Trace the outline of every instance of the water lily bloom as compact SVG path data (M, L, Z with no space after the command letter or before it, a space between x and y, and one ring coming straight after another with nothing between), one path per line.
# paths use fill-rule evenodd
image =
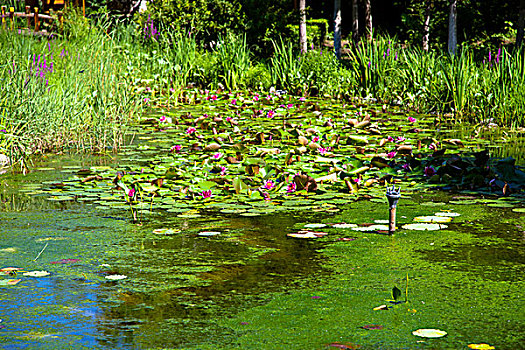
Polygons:
M234 119L230 116L228 116L227 118L226 116L226 121L229 122Z
M217 100L217 96L216 95L212 95L211 98L212 102L213 101Z
M358 184L362 181L361 180L360 178L356 178L352 180L357 184Z
M267 117L269 118L273 118L273 117L275 113L273 110L269 110L267 113Z
M394 151L392 151L388 153L387 156L387 157L391 159L395 157L396 156L396 152Z
M410 164L408 163L406 163L402 165L403 170L408 171L410 171L411 167L410 169Z
M319 136L315 136L312 140L312 142L318 142L319 140Z
M221 158L223 154L221 153L217 153L213 155L213 158L217 160Z
M220 168L221 170L220 175L225 175L226 173L227 168L225 166L221 166Z
M182 146L178 144L179 145L175 145L171 147L170 152L177 151L175 152L179 152L182 148Z
M424 168L424 175L430 177L436 174L437 172L435 168L431 166L428 166Z
M136 191L134 191L136 190L132 188L127 190L127 194L129 197L133 197L134 196Z
M326 148L318 148L318 152L323 155L324 154L329 150Z
M213 195L212 194L211 190L207 190L202 192L201 193L201 197L202 195L203 199L209 198Z
M306 98L305 100L305 97L301 97L300 96L299 101L304 102L305 102Z
M161 116L159 119L159 123L160 121L161 123L166 121L166 117L165 116Z
M192 134L196 132L196 128L194 127L189 127L186 131L187 134Z
M412 123L416 122L416 119L410 116L409 118L408 116L408 121Z
M396 138L396 143L403 142L407 139L406 138L402 136L400 136Z
M428 148L431 150L436 150L437 148L435 144L433 143L429 145L428 144Z
M258 100L259 102L259 97L257 94L255 97L254 95L253 101L257 102Z
M144 98L144 102L147 103L148 103L150 99L148 98Z
M389 142L393 142L394 140L395 139L391 136L388 136L387 141Z
M293 108L293 104L288 104L287 107L288 109Z
M234 98L231 102L232 105L236 105L237 104L237 100L235 99Z
M263 186L265 189L270 190L274 188L275 187L275 183L271 180L269 180L265 182Z
M291 193L296 191L296 184L293 182L292 182L288 185L287 189L287 193Z

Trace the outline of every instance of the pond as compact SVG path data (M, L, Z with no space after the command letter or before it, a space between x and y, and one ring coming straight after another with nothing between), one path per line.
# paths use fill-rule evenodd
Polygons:
M258 192L212 184L204 174L219 165L253 189L266 182L247 172L248 161L236 168L223 160L237 149L215 151L224 153L216 164L201 152L179 155L169 149L178 144L184 149L205 141L228 139L213 120L209 135L197 128L203 138L189 138L188 125L173 127L159 125L159 116L181 120L190 113L197 115L215 110L191 106L144 119L130 145L117 155L99 157L49 156L35 163L33 172L25 176L7 172L1 179L0 268L4 268L1 281L0 340L5 348L87 348L290 349L465 348L487 343L498 349L517 349L522 345L525 248L524 198L518 187L509 195L498 198L499 190L473 190L456 184L414 183L414 178L403 179L396 235L384 234L388 210L383 186L359 187L356 194L344 186L331 188L319 181L317 192L287 192L280 176L266 177L282 184L279 192L268 189L270 201L252 194ZM523 138L518 134L428 128L412 139L449 140L454 149L476 151L490 146L498 157L512 156L523 165ZM317 178L330 167L301 163L310 156L307 152L296 162ZM274 133L266 148L279 147L286 154L287 135ZM448 335L433 339L412 334L419 329L439 329ZM271 128L283 124L282 118L264 118ZM339 155L311 155L320 164ZM246 111L229 106L238 122ZM145 185L156 178L166 178L166 184ZM274 109L279 116L279 107L264 105L262 114ZM340 147L354 153L359 144ZM129 196L135 187L142 197ZM209 189L213 194L210 198L200 195ZM265 158L267 165L281 156ZM248 131L241 137L254 141ZM359 180L366 182L370 169ZM384 128L398 128L386 122ZM462 146L452 144L461 138Z

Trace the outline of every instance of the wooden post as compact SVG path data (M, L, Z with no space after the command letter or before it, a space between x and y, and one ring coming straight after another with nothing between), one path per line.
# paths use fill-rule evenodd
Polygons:
M11 28L11 30L14 30L14 7L10 7L9 12L11 13L9 13Z
M5 31L6 27L6 23L5 19L6 11L6 6L1 6L2 22L1 20L2 26L2 27Z
M38 14L39 10L37 7L34 7L34 31L35 33L39 31L40 26Z
M389 204L389 233L390 235L394 234L396 225L396 209L398 201L401 196L400 193L400 188L396 190L394 185L392 188L387 188L387 190L386 194Z
M27 27L30 31L30 6L25 6L25 10L27 25Z
M450 5L449 24L448 47L448 51L450 55L455 55L457 47L457 0L450 0Z

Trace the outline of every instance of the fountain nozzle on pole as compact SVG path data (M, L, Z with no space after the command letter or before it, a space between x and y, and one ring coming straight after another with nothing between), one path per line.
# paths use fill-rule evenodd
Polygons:
M389 204L389 234L391 235L395 232L396 220L396 207L399 200L401 196L400 193L400 189L399 187L396 191L395 186L394 184L391 189L387 187L386 194Z

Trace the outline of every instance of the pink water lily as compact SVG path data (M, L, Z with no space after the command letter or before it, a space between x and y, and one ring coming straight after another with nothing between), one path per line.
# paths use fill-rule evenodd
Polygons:
M134 196L136 192L135 189L131 188L127 190L127 194L129 197L133 197Z
M186 130L186 134L192 134L196 132L196 128L194 127L190 127Z
M410 116L409 118L408 116L408 121L412 123L416 122L417 121L416 118Z
M424 168L424 175L430 177L436 174L437 173L436 169L432 166L428 166Z
M287 193L291 193L296 191L296 184L293 182L292 182L288 185L287 189Z
M274 188L275 187L275 183L271 180L267 180L264 184L263 187L268 190L270 190Z
M391 159L395 157L396 156L396 152L394 151L392 151L388 153L387 156L387 157Z
M231 102L232 105L236 105L237 104L237 100L235 99L234 98Z
M211 190L205 190L207 191L203 191L202 190L201 195L203 198L204 199L209 198L213 195L212 194Z
M170 152L175 152L173 151L179 152L182 148L183 147L179 144L172 146L170 150Z
M213 101L217 100L217 96L215 95L211 95L211 97L210 97L212 101Z
M404 142L406 139L405 137L401 136L400 136L396 138L396 143Z
M214 154L213 157L213 158L217 160L221 158L223 155L223 154L219 152L219 153Z
M162 116L159 118L159 122L161 122L161 123L166 121L168 119L164 116Z
M275 113L273 110L269 110L267 113L267 117L269 118L273 118L273 117Z
M319 136L315 136L312 140L312 142L318 142L319 140Z

